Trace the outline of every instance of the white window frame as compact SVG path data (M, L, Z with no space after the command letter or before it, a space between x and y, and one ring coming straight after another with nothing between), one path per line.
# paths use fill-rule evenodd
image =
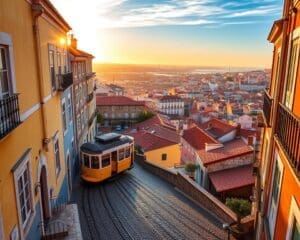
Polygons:
M68 94L67 101L68 116L69 124L71 125L72 123L72 119L73 121L72 116L72 107L71 94Z
M277 151L275 153L275 159L272 174L272 184L274 180L275 169L276 163L277 162L278 169L279 169L281 174L280 176L278 190L278 197L276 205L273 209L272 203L273 185L272 185L270 193L269 201L268 218L268 224L271 237L272 240L274 236L274 235L277 217L279 203L280 201L281 190L282 182L284 171L284 166L280 157ZM273 214L273 218L271 223L270 220L271 222L270 218L271 213Z
M66 105L65 98L63 98L62 101L61 105L62 113L62 120L64 136L66 133L68 128L67 119Z
M22 161L20 164L13 172L14 177L15 193L17 205L19 223L19 229L21 237L22 240L29 230L35 214L34 201L33 181L32 181L31 160L30 154L29 152L24 156L22 156ZM23 224L21 213L21 206L19 198L19 189L18 182L19 178L24 174L25 169L28 169L28 175L30 199L30 205L31 211L29 216L26 220Z
M284 88L283 101L284 105L289 109L293 109L293 104L295 91L295 87L298 69L299 62L300 46L300 27L296 28L290 36L291 36L289 44L288 60L288 64L286 65L287 69L285 78L286 80L285 82L287 83L291 81L292 81L291 90L290 95L288 100L286 94L287 89L287 85L285 84ZM291 56L294 43L296 41L295 45L297 45L295 54L296 58L294 63L293 65L295 69L294 68L293 76L289 76L290 71L289 71L292 65L291 62Z
M61 163L60 152L59 139L59 135L57 132L53 139L53 150L55 162L55 169L56 177L57 179L61 171ZM58 149L56 150L55 146L56 144L57 142ZM58 153L58 160L57 157L57 151Z
M293 195L291 199L291 200L289 216L288 225L287 225L288 227L286 236L286 240L291 240L294 228L293 228L295 224L295 221L299 223L297 224L300 224L300 210L298 205Z
M16 92L16 88L15 71L14 63L13 46L12 39L10 35L4 32L0 32L0 45L4 45L7 49L8 53L8 58L9 78L9 82L10 94L14 93ZM2 97L2 93L0 97L1 99Z

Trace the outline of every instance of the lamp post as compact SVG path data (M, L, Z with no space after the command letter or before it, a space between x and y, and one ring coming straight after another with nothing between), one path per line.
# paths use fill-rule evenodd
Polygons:
M222 227L223 227L224 230L226 230L228 235L227 236L227 240L230 240L230 231L231 231L229 223L223 223Z

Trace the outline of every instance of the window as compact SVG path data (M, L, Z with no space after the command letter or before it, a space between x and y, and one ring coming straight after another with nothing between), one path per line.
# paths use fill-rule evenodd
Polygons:
M161 160L164 160L162 161L167 160L167 154L163 153L165 154L162 154Z
M289 59L289 64L287 64L288 67L287 76L285 88L284 97L285 98L284 101L285 106L289 108L290 109L292 108L293 102L295 82L297 71L298 62L299 48L299 38L292 41L292 46Z
M56 83L55 69L54 64L54 52L53 50L49 50L49 60L50 74L52 89L52 91L56 91L57 88Z
M94 169L99 169L100 165L99 164L99 157L97 156L91 156L91 168Z
M128 158L130 155L130 147L127 147L125 151L125 158Z
M30 191L29 172L27 167L19 177L18 180L18 193L20 206L21 214L21 218L23 226L23 228L26 224L31 214L31 208L30 204L31 200Z
M9 60L8 47L3 45L0 45L0 98L4 98L9 96L11 92L10 90L11 88L10 77Z
M56 170L56 176L58 176L60 172L61 169L60 158L59 146L58 135L54 143L54 152L55 156Z
M62 116L63 126L63 130L66 131L67 126L66 111L65 103L63 100L62 105Z
M272 238L275 231L275 224L277 216L278 204L280 194L282 178L283 174L283 164L277 152L275 155L275 158L273 172L273 183L271 192L271 196L269 205L268 220L270 233Z
M21 235L27 230L33 218L34 213L33 200L32 179L31 181L30 161L29 148L27 151L13 168L14 179L15 187L15 191L17 203L18 215L21 227Z
M83 165L86 167L90 168L90 163L89 156L85 154L83 154Z
M71 97L72 96L68 95L68 119L71 124L72 121L72 108Z
M119 161L124 159L125 155L125 150L124 149L120 149L119 152Z
M285 240L299 240L300 238L300 209L298 204L294 196L292 196L291 201L291 202L289 205L290 209L289 212L289 216L287 225L288 227Z
M110 154L106 154L102 156L102 168L106 167L110 165Z

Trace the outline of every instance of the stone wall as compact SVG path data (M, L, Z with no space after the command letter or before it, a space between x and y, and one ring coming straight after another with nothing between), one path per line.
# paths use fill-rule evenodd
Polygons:
M143 156L136 156L136 161L142 165L145 169L158 176L162 179L168 182L195 201L205 208L210 212L216 216L225 223L229 223L231 224L237 222L237 215L220 201L204 189L198 185L192 180L188 177L181 173L176 172L166 169L160 167L154 164L145 161Z

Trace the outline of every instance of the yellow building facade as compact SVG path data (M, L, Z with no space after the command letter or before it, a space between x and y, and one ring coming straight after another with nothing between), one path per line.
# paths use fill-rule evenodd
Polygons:
M146 160L152 163L165 168L171 168L179 164L180 164L181 149L179 144L169 145L171 146L162 147L157 149L146 151L144 153L146 157Z
M67 33L71 28L48 0L2 0L0 10L0 60L0 139L0 239L40 239L44 229L44 222L51 217L51 202L64 194L65 167L60 96L61 92L59 74L58 70L64 67L68 68L66 39Z

